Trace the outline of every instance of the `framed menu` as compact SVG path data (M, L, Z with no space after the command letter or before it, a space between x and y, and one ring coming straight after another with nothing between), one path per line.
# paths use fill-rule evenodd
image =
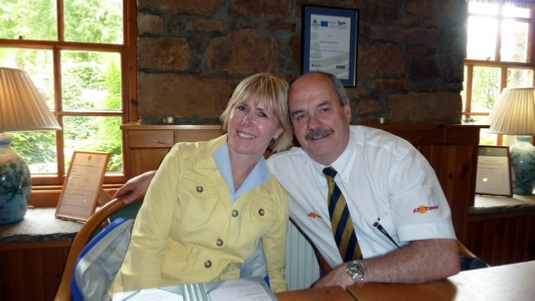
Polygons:
M56 210L55 217L85 222L95 211L97 203L105 204L110 198L102 188L104 177L110 154L106 152L74 151L72 158Z
M477 170L476 193L479 194L505 196L512 197L512 181L509 148L505 146L479 146Z

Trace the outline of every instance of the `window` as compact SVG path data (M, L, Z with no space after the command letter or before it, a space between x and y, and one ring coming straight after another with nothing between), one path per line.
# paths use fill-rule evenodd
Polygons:
M129 43L131 32L126 26L129 20L135 20L135 0L2 0L0 7L0 66L21 68L28 72L62 127L61 131L23 132L13 132L12 146L30 165L34 189L46 185L62 185L74 150L102 151L111 152L105 183L110 184L124 182L121 124L128 121L128 93L131 89L133 80L129 73L129 63L135 55L135 47Z
M462 93L463 103L463 118L465 123L487 124L486 119L504 87L533 87L535 65L533 61L532 46L534 39L533 21L535 20L532 9L518 7L511 5L495 4L487 2L470 1L468 5L467 40L465 67L464 89ZM481 133L481 144L490 145L505 145L502 135L489 134L485 128Z

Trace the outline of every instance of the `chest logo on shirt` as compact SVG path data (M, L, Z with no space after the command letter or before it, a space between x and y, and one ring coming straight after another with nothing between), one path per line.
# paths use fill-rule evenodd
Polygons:
M316 214L317 213L311 212L308 214L308 217L310 217L314 219L315 218L322 218L321 216Z
M413 213L417 213L424 214L428 211L435 210L439 208L438 205L432 206L423 206L423 205L416 208L413 211Z

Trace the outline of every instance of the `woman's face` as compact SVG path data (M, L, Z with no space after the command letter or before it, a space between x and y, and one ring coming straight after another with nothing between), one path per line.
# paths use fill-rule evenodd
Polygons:
M255 100L251 98L244 102L237 104L232 108L229 119L227 132L228 136L229 151L244 155L252 155L254 156L263 155L271 140L276 139L282 134L283 129L279 124L278 118L271 112L265 108L263 101L259 101L255 106Z

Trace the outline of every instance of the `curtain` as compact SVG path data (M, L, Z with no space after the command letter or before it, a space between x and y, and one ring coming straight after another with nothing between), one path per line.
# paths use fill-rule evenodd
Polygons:
M535 0L469 0L469 2L480 2L498 4L507 4L512 5L523 8L535 8Z

